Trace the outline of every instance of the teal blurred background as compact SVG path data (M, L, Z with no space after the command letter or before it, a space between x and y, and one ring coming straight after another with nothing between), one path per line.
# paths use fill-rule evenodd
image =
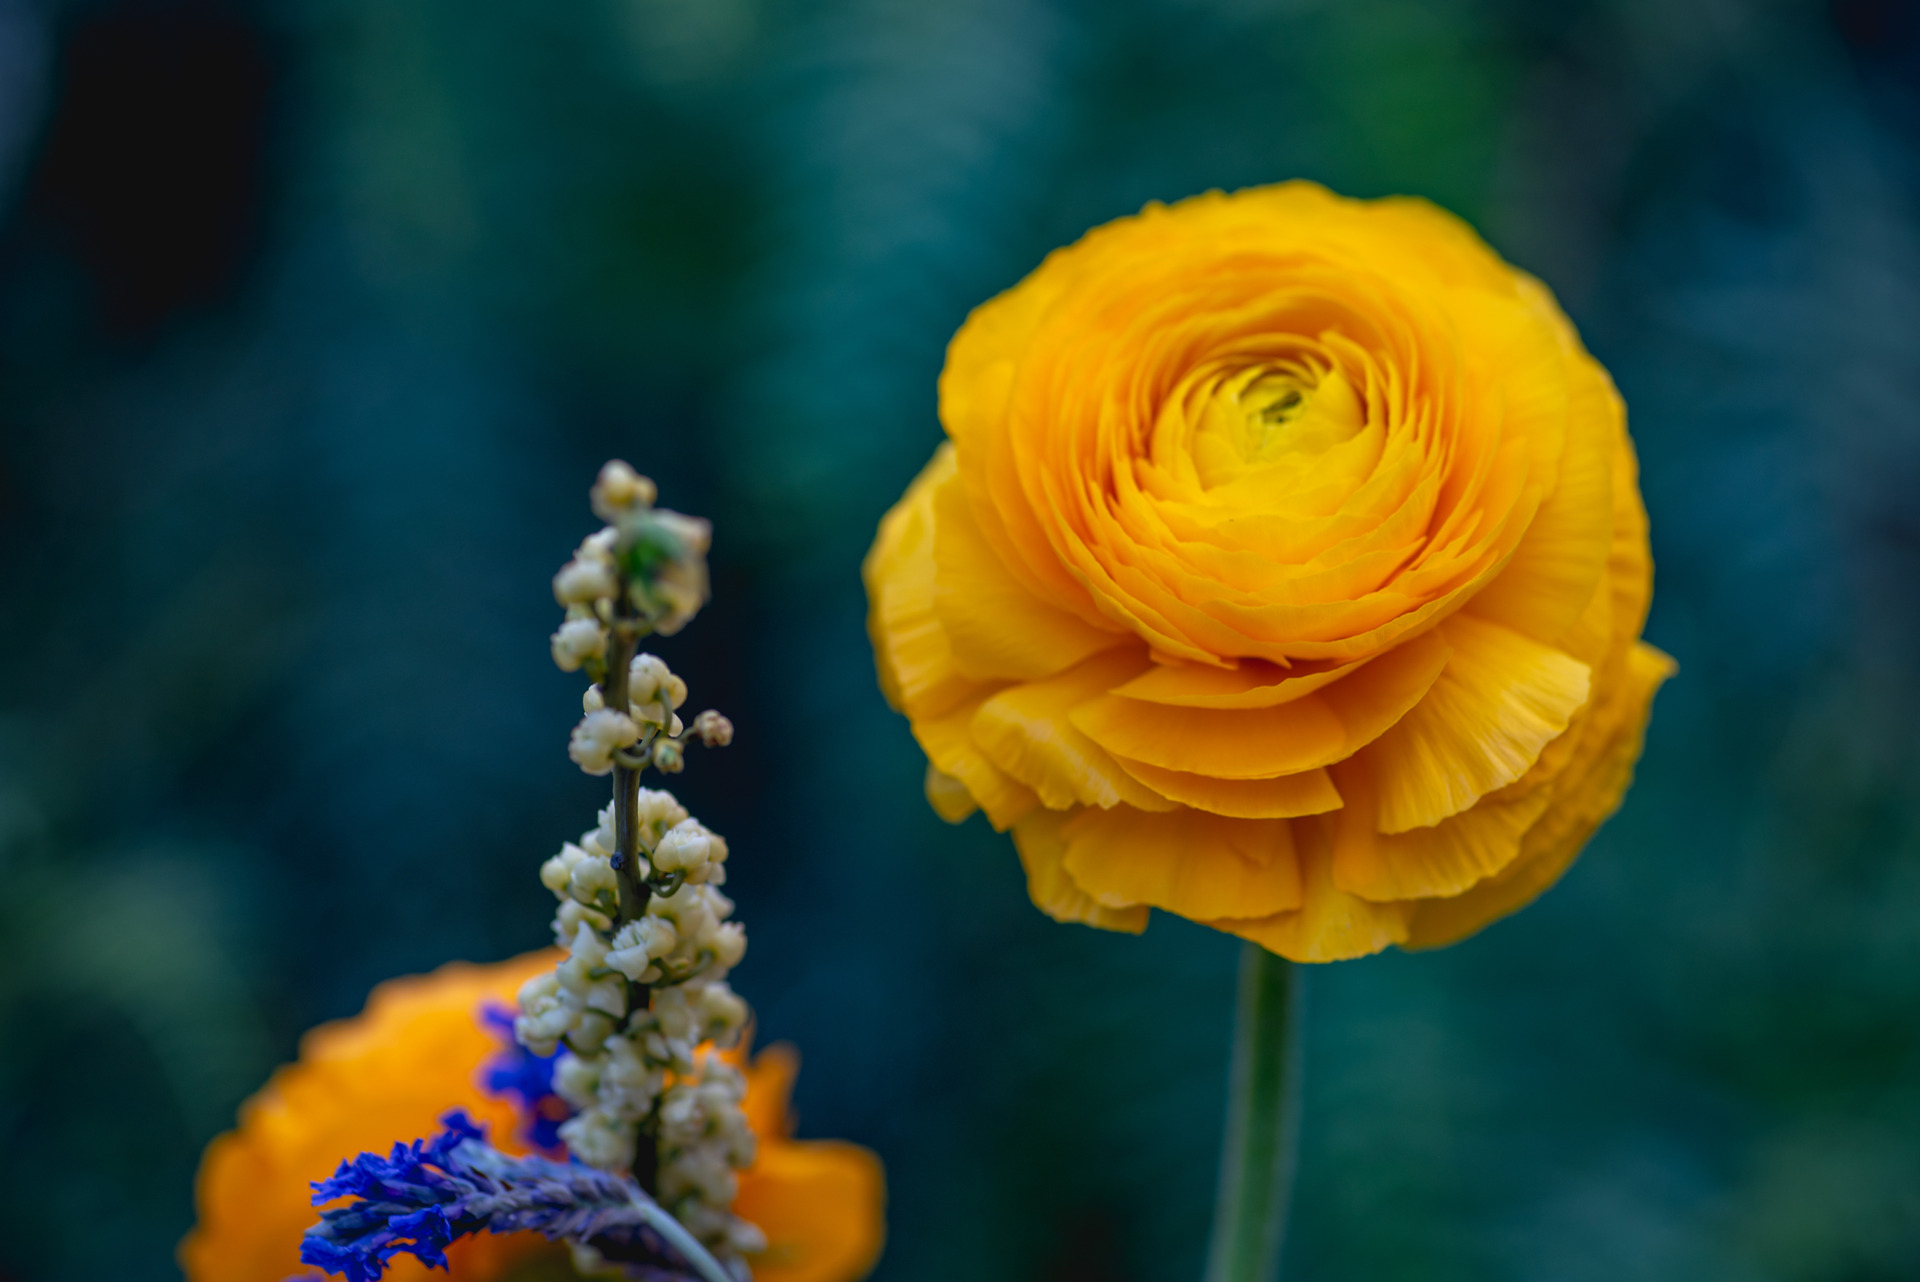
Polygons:
M978 819L949 830L920 801L921 757L873 685L857 566L876 521L937 442L933 387L945 342L967 311L1084 229L1155 199L1307 175L1351 194L1422 193L1461 213L1556 290L1624 391L1643 459L1659 578L1649 636L1677 656L1634 794L1565 882L1531 910L1448 952L1347 963L1312 975L1305 1148L1289 1282L1891 1282L1920 1274L1920 13L1894 0L570 0L289 0L0 1L0 1279L171 1278L199 1149L313 1022L352 1013L381 977L538 945L550 907L535 866L589 823L604 789L565 760L579 683L548 663L549 575L589 526L584 488L613 453L657 476L667 504L715 520L715 605L661 652L740 727L732 750L695 761L681 794L729 840L752 953L736 977L768 1036L801 1043L800 1132L869 1143L889 1165L892 1237L878 1279L1155 1282L1197 1278L1215 1174L1234 943L1164 916L1139 940L1051 924L1028 906L1014 853Z

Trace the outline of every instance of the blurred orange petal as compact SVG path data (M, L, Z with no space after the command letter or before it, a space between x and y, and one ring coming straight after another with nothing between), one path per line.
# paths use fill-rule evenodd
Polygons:
M733 1210L765 1232L769 1246L750 1260L755 1282L855 1282L872 1270L884 1242L885 1180L880 1162L870 1150L843 1141L763 1141L752 1169L742 1174Z
M442 1113L457 1107L488 1127L490 1138L507 1151L524 1152L512 1103L484 1092L477 1077L483 1063L500 1049L499 1036L481 1025L477 1015L486 1001L513 1007L521 983L555 964L556 954L544 950L491 966L451 963L427 975L390 980L375 988L359 1016L318 1026L302 1038L299 1061L278 1069L265 1087L242 1106L238 1128L215 1139L202 1157L195 1192L198 1222L179 1247L179 1263L190 1282L275 1282L306 1271L299 1261L300 1239L318 1220L308 1183L331 1175L342 1160L436 1133ZM455 1282L492 1282L512 1260L550 1247L538 1234L477 1237L458 1244L448 1253ZM403 1282L445 1276L403 1256L388 1275Z

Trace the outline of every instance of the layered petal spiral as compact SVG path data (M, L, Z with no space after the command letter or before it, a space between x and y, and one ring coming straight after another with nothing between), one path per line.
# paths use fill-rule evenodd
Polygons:
M1625 792L1654 692L1672 664L1640 639L1652 582L1645 519L1620 397L1543 285L1504 262L1461 221L1420 200L1349 201L1305 182L1159 205L1095 230L970 315L950 346L938 393L947 440L884 521L864 567L880 683L929 757L928 800L949 820L978 810L1013 833L1036 905L1059 919L1139 931L1154 907L1208 923L1301 961L1447 943L1524 904L1556 880Z

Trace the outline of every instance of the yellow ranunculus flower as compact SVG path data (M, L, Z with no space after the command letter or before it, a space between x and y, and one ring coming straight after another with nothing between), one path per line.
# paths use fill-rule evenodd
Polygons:
M301 1235L317 1221L309 1182L329 1176L342 1160L435 1133L442 1115L456 1106L487 1127L491 1141L507 1152L523 1153L526 1122L513 1104L482 1089L483 1068L502 1046L479 1018L486 1004L512 1007L521 983L554 967L557 954L545 950L493 965L449 964L428 975L390 980L376 988L360 1016L319 1026L303 1037L299 1062L277 1070L269 1084L242 1106L239 1128L213 1140L203 1157L195 1189L199 1223L179 1247L180 1264L189 1282L273 1282L316 1274L299 1261ZM755 1162L740 1175L735 1211L763 1228L769 1249L750 1261L755 1282L857 1282L872 1269L884 1237L884 1175L875 1154L849 1142L791 1140L787 1105L799 1058L790 1048L774 1045L747 1066L745 1110L758 1142ZM464 1238L448 1249L450 1273L442 1274L405 1255L392 1261L387 1276L395 1282L441 1277L450 1282L511 1282L518 1278L573 1277L563 1249L529 1232Z
M881 684L929 756L928 799L953 821L978 807L1016 839L1035 904L1057 918L1137 932L1157 907L1247 938L1298 961L1449 943L1531 900L1559 876L1624 793L1667 657L1639 641L1652 581L1645 520L1621 399L1542 284L1505 263L1461 221L1420 200L1349 201L1305 182L1158 205L1095 230L970 316L950 345L938 397L948 440L884 521L865 567Z

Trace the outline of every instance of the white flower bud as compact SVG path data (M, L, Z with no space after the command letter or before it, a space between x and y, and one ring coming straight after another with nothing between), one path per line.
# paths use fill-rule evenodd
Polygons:
M574 864L584 853L571 843L566 843L561 852L543 863L539 874L542 885L557 895L564 892Z
M729 1131L726 1144L726 1162L737 1170L744 1170L753 1164L757 1147L756 1138L750 1129L744 1126ZM739 1115L736 1108L734 1114Z
M635 604L647 614L658 634L671 636L681 630L707 600L708 586L706 556L711 540L711 525L706 521L663 509L649 513L636 537L665 552L648 581L631 583L629 593Z
M665 1093L659 1108L660 1137L664 1144L688 1146L700 1139L707 1129L708 1121L699 1092L692 1084L677 1083Z
M641 731L630 717L608 709L587 713L574 730L569 743L569 755L588 775L604 775L612 770L612 752L630 746L639 740Z
M607 953L607 944L592 927L582 924L577 928L573 937L568 943L569 958L589 971L603 967ZM565 962L558 971L562 976L562 984L568 983L564 975Z
M614 1030L613 1018L600 1011L589 1009L578 1011L567 1038L573 1045L587 1051L596 1051Z
M627 597L648 620L659 635L672 635L684 627L704 604L708 590L706 555L712 536L708 522L666 510L633 509L619 520L619 546L634 574L626 582Z
M587 660L605 658L608 641L607 631L596 620L581 619L564 622L550 637L550 649L555 663L563 672L577 671Z
M615 1037L608 1039L602 1067L599 1093L602 1107L617 1115L637 1120L645 1116L664 1087L664 1069L648 1064L631 1038Z
M730 913L734 905L710 886L691 884L682 887L672 895L652 897L648 911L671 920L684 941L698 941Z
M670 953L678 942L677 933L671 923L661 918L650 915L624 925L614 937L612 948L607 955L607 963L638 983L650 968L653 961Z
M664 956L674 948L677 942L677 935L672 923L662 918L649 915L624 925L614 939L614 948L639 948L652 957Z
M609 978L594 984L588 991L586 997L586 1011L599 1012L616 1020L625 1015L627 1007L626 987L619 979Z
M709 709L698 714L693 721L693 732L706 747L723 747L729 745L733 738L734 729L730 720L715 710Z
M516 1001L523 1012L552 1001L557 997L559 989L557 980L550 971L533 977L524 982L517 992Z
M649 652L635 655L629 666L629 698L634 704L639 705L656 701L669 682L678 681L664 661Z
M554 974L548 973L533 978L523 984L517 996L521 1013L515 1022L515 1039L536 1054L550 1055L573 1023L573 1009L562 1000L559 982Z
M571 896L581 902L591 904L601 892L618 895L618 879L607 857L587 855L583 853L583 857L573 862L568 873L567 889Z
M675 1202L693 1195L708 1205L698 1208L704 1213L697 1218L683 1211L680 1216L691 1230L696 1222L710 1233L716 1230L724 1231L725 1219L714 1213L728 1205L737 1194L737 1179L727 1160L725 1149L698 1142L703 1132L695 1131L685 1143L688 1147L663 1166L660 1175L660 1192L663 1200ZM667 1133L663 1106L663 1139Z
M600 970L605 959L603 955L597 957L589 953L574 953L558 964L554 973L561 987L563 999L576 1010L584 1010L588 1004L587 999L597 981L593 977L593 972Z
M704 985L700 995L698 1013L704 1036L709 1040L719 1043L729 1042L745 1025L749 1017L749 1011L745 1002L723 982Z
M515 1021L515 1040L534 1054L544 1056L552 1055L560 1046L559 1038L566 1032L564 1026L552 1031L550 1036L546 1031L546 1024L523 1017Z
M669 1040L686 1040L693 1034L695 1026L694 1012L690 1009L684 987L669 987L656 992L653 997L652 1012L662 1035Z
M717 926L710 937L710 944L715 957L715 964L724 969L733 969L743 959L747 944L744 928L740 923L726 922Z
M663 773L678 773L684 770L684 752L682 746L673 739L663 738L654 742L651 753L651 759L655 768Z
M559 906L554 921L555 941L563 945L573 937L579 926L583 923L595 930L605 930L611 927L611 920L603 911L580 903L568 896Z
M657 497L657 489L653 481L637 472L626 462L616 459L605 463L589 493L593 512L602 519L613 523L631 511L650 507Z
M711 860L713 849L713 837L698 820L687 819L676 825L662 836L652 855L652 862L656 870L664 873L681 872L691 873L703 869Z
M703 1196L700 1185L690 1174L692 1165L682 1166L682 1161L690 1163L698 1159L690 1154L684 1157L676 1156L661 1170L662 1195L666 1197L668 1188L674 1190L672 1197L677 1200L676 1216L692 1234L704 1242L712 1242L724 1234L729 1214L699 1199Z
M650 853L664 832L688 818L688 812L669 791L642 788L638 791L636 803L636 823L641 844Z
M553 590L556 600L562 605L582 604L614 597L619 587L612 566L599 560L575 559L565 564L553 578Z
M604 857L611 857L616 843L616 836L613 809L610 803L598 813L598 827L582 835L579 843L587 852Z
M631 1167L635 1150L633 1128L609 1116L598 1108L588 1108L560 1126L559 1133L572 1155L587 1165L606 1171L624 1171Z
M764 1232L755 1224L737 1217L731 1217L726 1232L725 1244L735 1253L751 1256L764 1252L768 1247L768 1240Z
M595 1102L601 1078L600 1065L595 1061L584 1059L569 1052L562 1054L556 1062L553 1075L554 1092L577 1110L585 1109Z
M639 721L650 725L667 727L670 734L678 735L683 727L672 711L686 699L686 686L684 681L668 669L664 662L650 654L640 654L631 662L629 674L629 694L632 715Z
M726 1098L736 1101L744 1100L746 1093L746 1078L741 1070L714 1055L709 1055L704 1062L702 1085L712 1088L724 1089Z

